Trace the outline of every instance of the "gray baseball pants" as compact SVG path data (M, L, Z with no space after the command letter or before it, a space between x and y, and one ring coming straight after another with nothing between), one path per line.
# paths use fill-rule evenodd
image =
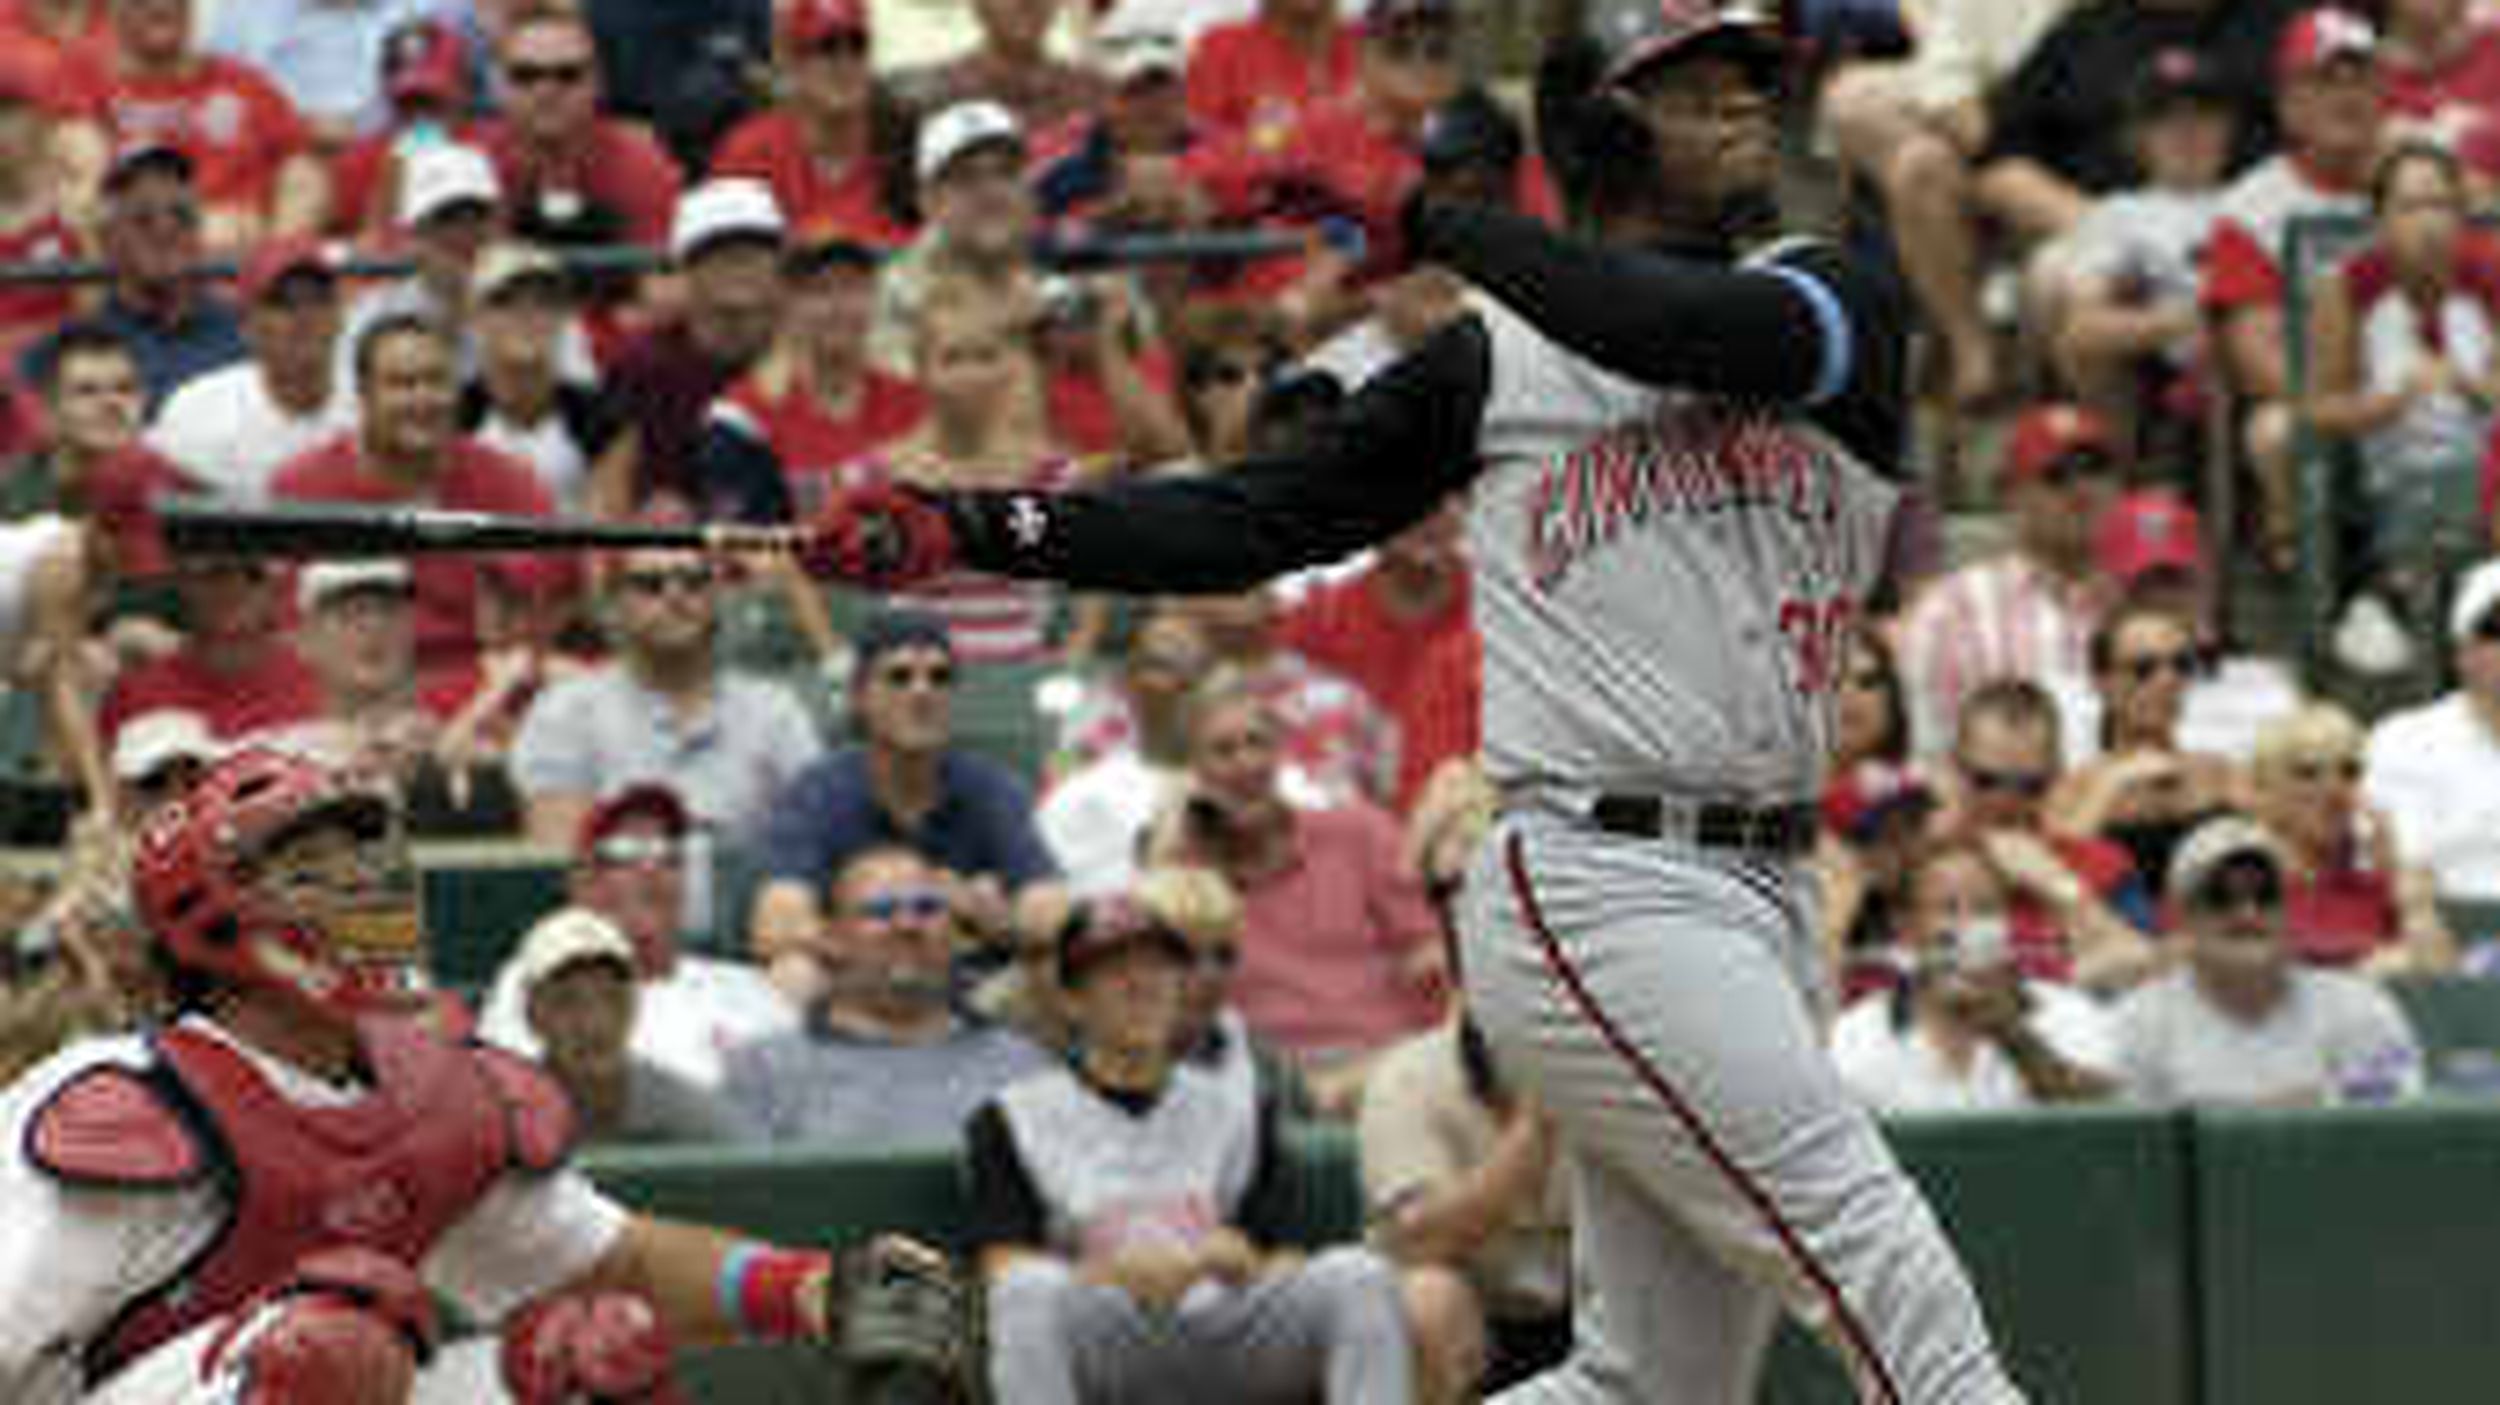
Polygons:
M1839 1356L1868 1405L2017 1405L2023 1397L2000 1367L1969 1280L1930 1210L1825 1054L1810 880L1792 867L1668 841L1617 837L1562 817L1531 812L1504 816L1475 859L1460 919L1467 995L1506 1076L1533 1093L1556 1120L1574 1167L1577 1313L1573 1354L1564 1365L1503 1395L1513 1405L1598 1405L1602 1402L1745 1405L1780 1305L1817 1331Z
M1340 1247L1323 1251L1293 1269L1233 1290L1203 1284L1170 1313L1150 1312L1118 1288L1081 1282L1066 1263L1031 1258L1010 1266L991 1284L989 1298L991 1392L999 1405L1241 1405L1308 1401L1317 1393L1330 1405L1410 1405L1412 1368L1394 1269L1366 1248Z

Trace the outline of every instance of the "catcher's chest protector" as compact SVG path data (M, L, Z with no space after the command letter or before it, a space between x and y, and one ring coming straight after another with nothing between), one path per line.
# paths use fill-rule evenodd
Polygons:
M154 1038L166 1077L158 1087L162 1115L194 1139L207 1138L228 1192L225 1223L204 1254L178 1277L131 1304L88 1353L88 1378L97 1380L192 1327L235 1308L313 1249L342 1244L367 1245L413 1265L485 1195L507 1168L542 1169L561 1162L570 1115L546 1076L486 1050L446 1043L406 1020L373 1020L361 1029L375 1086L368 1096L344 1108L307 1108L286 1100L239 1052L211 1035L177 1027ZM75 1163L46 1166L66 1180L99 1181L101 1168Z

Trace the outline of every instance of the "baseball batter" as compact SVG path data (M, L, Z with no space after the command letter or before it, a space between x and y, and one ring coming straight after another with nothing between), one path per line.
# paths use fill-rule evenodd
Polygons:
M1468 485L1484 649L1486 761L1506 810L1475 863L1461 912L1469 1001L1506 1071L1551 1109L1574 1159L1579 1294L1573 1356L1506 1398L1533 1401L1746 1401L1779 1304L1820 1330L1873 1403L2018 1402L1952 1247L1822 1053L1810 881L1802 871L1844 637L1875 572L1896 492L1886 476L1899 431L1902 309L1890 286L1827 245L1757 242L1772 177L1778 37L1766 20L1649 0L1557 43L1539 71L1540 133L1582 233L1561 235L1512 212L1415 204L1408 223L1415 254L1452 266L1502 305L1456 322L1365 386L1306 452L1201 478L1115 485L1066 495L853 493L798 543L818 571L873 586L955 563L1112 590L1229 589L1380 540Z

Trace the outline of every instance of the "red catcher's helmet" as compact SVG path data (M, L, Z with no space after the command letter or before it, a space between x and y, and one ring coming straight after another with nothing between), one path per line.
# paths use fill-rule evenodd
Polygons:
M275 991L328 1018L347 1021L378 1010L409 1008L424 991L414 885L390 801L337 770L287 752L251 747L222 759L186 794L155 812L141 834L133 872L134 901L143 923L174 966L230 984ZM279 843L323 823L343 826L358 844L360 868L353 885L317 900L289 901L255 883L255 865Z

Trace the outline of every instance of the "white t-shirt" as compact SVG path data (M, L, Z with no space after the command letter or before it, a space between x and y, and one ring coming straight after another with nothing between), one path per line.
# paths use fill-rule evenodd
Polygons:
M223 496L254 502L267 501L269 482L281 466L299 454L356 427L356 398L345 382L334 377L327 401L310 415L296 416L275 403L258 366L248 360L193 378L176 390L161 408L145 436L149 446Z
M2500 737L2476 715L2469 697L2458 691L2423 706L2386 716L2370 732L2364 755L2363 793L2391 822L2400 861L2430 870L2441 898L2500 899Z
M2417 1094L2424 1084L2423 1058L2418 1042L2392 998L2374 983L2349 973L2294 967L2282 1001L2255 1025L2229 1017L2203 997L2191 969L2179 970L2126 996L2115 1009L2121 1074L2129 1096L2145 1102L2307 1105L2340 1101L2374 1101Z
M1134 749L1108 754L1052 787L1035 811L1036 827L1075 896L1085 897L1119 892L1127 888L1135 876L1140 839L1178 783L1180 772L1151 765Z
M1832 1027L1832 1057L1844 1080L1861 1099L1880 1112L1957 1112L2001 1110L2033 1106L2035 1102L2012 1060L1992 1042L1981 1042L1966 1067L1956 1071L1915 1020L1894 1024L1894 996L1883 992L1861 998L1846 1009ZM2110 1013L2086 994L2056 983L2026 981L2023 988L2034 1004L2028 1024L2059 1057L2084 1068L2114 1076L2118 1065L2115 1027Z
M46 514L14 522L0 522L0 686L9 682L23 667L33 603L35 575L45 556L58 544L76 535L76 526L61 516Z
M728 1051L752 1039L797 1029L799 1013L761 971L751 963L680 955L667 978L642 982L630 1053L703 1088L717 1091L724 1086ZM540 1042L527 1023L525 1002L515 963L508 961L497 971L480 1017L480 1037L533 1059L541 1053Z
M63 1405L78 1398L77 1355L130 1300L177 1275L221 1227L220 1190L208 1184L166 1192L68 1188L29 1164L24 1153L26 1122L56 1088L78 1072L107 1062L145 1068L153 1057L141 1038L125 1035L80 1041L39 1064L0 1094L0 1225L0 1304L0 1397L17 1405ZM584 1275L608 1252L630 1216L575 1169L546 1176L508 1175L440 1239L419 1267L425 1282L489 1323L522 1303ZM303 1106L343 1106L359 1097L239 1043L233 1044L284 1097ZM192 1018L186 1025L232 1041L213 1023Z

